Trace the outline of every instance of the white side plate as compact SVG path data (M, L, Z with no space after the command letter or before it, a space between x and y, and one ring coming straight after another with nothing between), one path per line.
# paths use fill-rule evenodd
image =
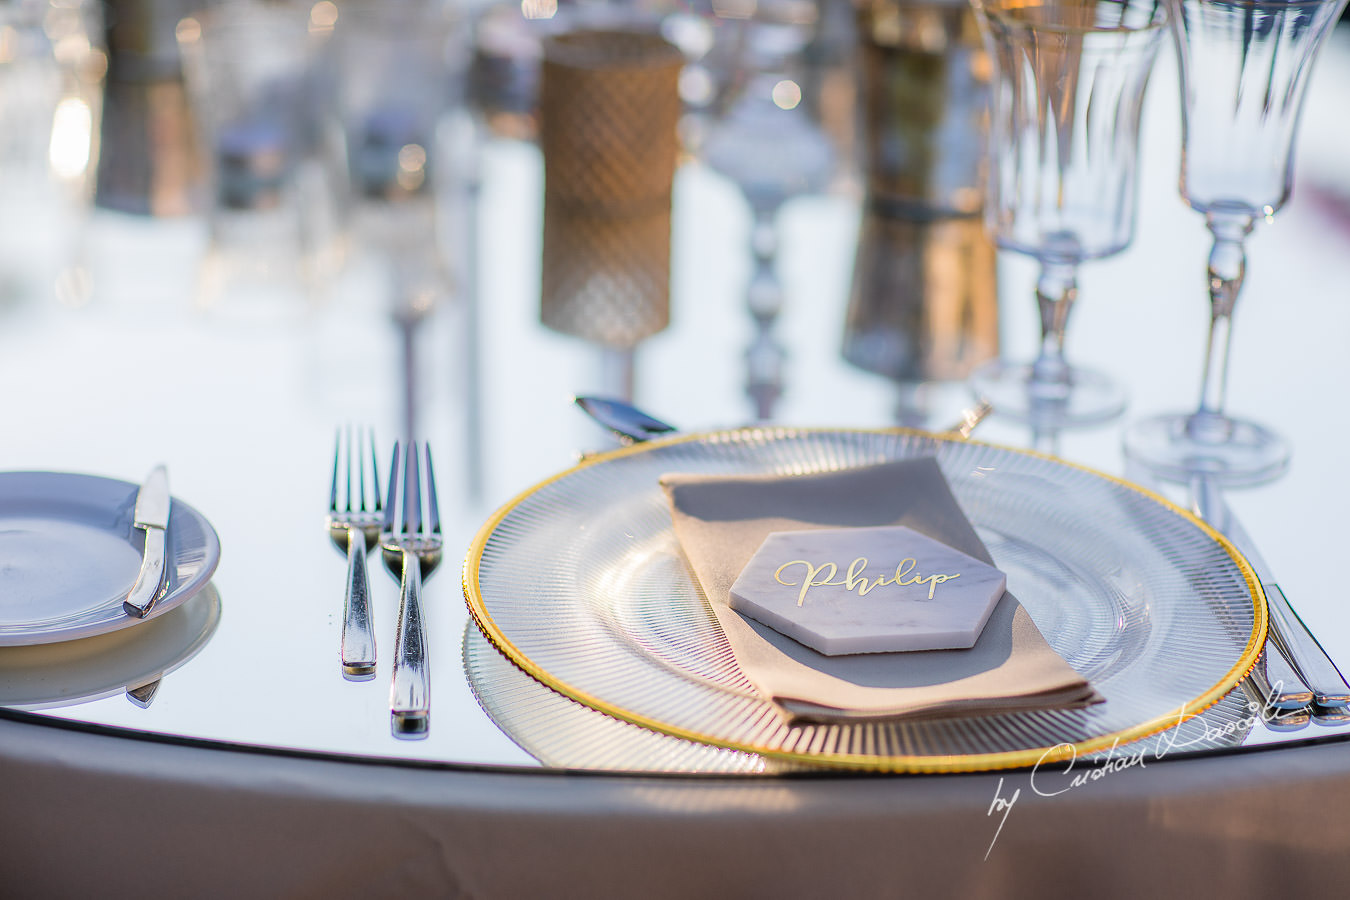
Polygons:
M142 533L131 525L138 484L88 475L44 472L0 472L0 646L40 644L95 636L148 621L183 603L207 584L219 561L220 545L214 529L194 508L173 499L167 538L167 591L146 620L126 615L121 604L135 580L141 561Z

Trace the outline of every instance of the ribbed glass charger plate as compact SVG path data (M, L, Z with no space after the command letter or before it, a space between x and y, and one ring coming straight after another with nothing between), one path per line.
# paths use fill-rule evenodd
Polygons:
M1252 666L1265 639L1265 601L1249 566L1222 537L1190 514L1150 493L1108 476L1027 452L908 431L750 430L691 436L642 445L597 457L542 483L503 507L480 530L465 562L464 593L479 629L504 656L543 685L600 713L677 738L790 763L895 771L960 771L1027 765L1095 752L1160 731L1217 703ZM1050 644L1107 699L1091 708L926 721L788 726L743 676L681 552L658 480L666 472L794 474L837 469L917 456L935 456L962 507Z
M793 772L820 771L820 766L796 763L674 737L617 719L570 699L530 677L497 650L471 621L465 628L462 647L465 669L473 692L491 720L518 745L544 765L556 768L625 773L769 776ZM1141 752L1148 761L1241 747L1257 724L1265 704L1239 685L1200 715L1163 732L1088 755L1087 759L1130 759Z

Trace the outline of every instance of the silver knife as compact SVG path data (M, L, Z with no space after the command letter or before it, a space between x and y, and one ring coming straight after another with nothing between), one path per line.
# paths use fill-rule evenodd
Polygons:
M1193 499L1197 513L1227 537L1248 560L1266 594L1270 628L1270 641L1278 652L1265 654L1272 663L1287 661L1292 673L1284 678L1285 684L1306 685L1316 706L1323 708L1344 707L1350 700L1350 687L1336 665L1297 614L1274 579L1269 566L1254 545L1249 535L1228 506L1216 481L1198 476L1191 484ZM1271 672L1271 682L1277 682L1276 676Z
M159 598L166 574L166 530L169 522L170 500L166 468L160 464L150 472L139 490L135 506L133 526L143 530L145 535L143 559L136 581L122 605L129 616L146 617Z

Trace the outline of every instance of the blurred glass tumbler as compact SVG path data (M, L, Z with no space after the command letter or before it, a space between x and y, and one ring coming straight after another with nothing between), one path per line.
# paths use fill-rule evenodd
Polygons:
M863 214L845 329L845 358L855 366L902 382L956 381L966 379L974 367L997 356L999 350L996 254L980 217L907 218L867 209Z
M627 349L668 326L669 314L671 192L677 152L676 130L681 109L677 80L684 60L678 49L654 32L591 30L558 35L545 41L540 87L540 139L545 161L545 186L541 318L546 327L609 347Z
M446 116L459 101L464 50L457 45L459 24L454 8L444 4L410 5L360 1L343 8L337 27L339 105L347 149L349 173L356 201L403 202L429 197L436 189L436 169L443 159L438 137Z
M984 201L983 160L987 126L989 64L971 7L963 0L869 0L857 8L867 192L844 337L844 358L858 367L905 383L965 379L973 368L998 354L996 249L981 218Z
M205 306L229 305L265 309L308 297L314 260L324 228L317 217L322 205L307 176L316 158L319 110L315 101L315 66L326 35L316 30L307 6L245 2L218 6L177 24L183 70L204 147L208 147L210 202L207 214L212 244L201 273L198 302Z
M183 57L184 71L199 122L211 152L214 209L263 209L279 206L291 175L313 129L305 122L312 114L308 92L315 51L306 15L287 6L232 5L180 22L177 34Z

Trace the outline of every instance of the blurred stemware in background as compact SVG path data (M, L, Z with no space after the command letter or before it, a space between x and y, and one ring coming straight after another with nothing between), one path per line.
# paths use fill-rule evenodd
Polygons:
M971 380L977 393L989 399L997 412L1031 422L1035 441L1051 440L1060 428L1105 422L1121 414L1125 401L1123 389L1105 374L1069 364L1064 355L1065 328L1077 294L1077 269L1083 261L1119 254L1133 239L1136 204L1135 176L1143 96L1167 21L1166 7L1154 0L974 0L994 64L989 193L986 217L1000 247L1034 257L1041 267L1035 292L1043 328L1038 356L1029 366L998 361L978 369Z
M338 179L333 146L324 143L324 98L319 81L319 61L337 18L337 7L323 0L315 5L240 0L217 5L180 21L176 30L184 73L206 163L208 248L200 273L197 303L206 309L266 318L298 312L316 303L322 280L334 268L338 225L333 200Z
M78 245L94 184L103 78L108 60L101 47L101 6L87 0L12 0L0 6L0 193L5 198L0 210L0 309L32 300L57 299L76 306L87 299L88 283L79 266Z
M640 342L667 327L670 315L671 196L677 156L677 133L681 110L677 80L685 57L656 31L639 22L631 27L564 31L545 40L539 104L540 138L545 170L541 319L551 329L581 338L601 348L606 393L632 400L634 389L634 350Z
M783 205L795 196L822 191L835 169L835 151L817 119L818 70L811 55L823 19L819 0L760 0L754 3L721 5L715 56L723 68L713 66L718 108L699 152L710 166L732 180L743 192L753 216L749 243L754 265L746 291L746 304L756 329L746 353L746 389L759 421L771 420L784 388L785 350L773 331L784 304L784 289L776 269L780 243L778 216Z
M984 225L984 153L987 136L989 63L970 4L964 0L867 0L856 7L866 194L843 344L843 357L857 367L891 378L898 386L897 420L903 425L922 427L953 416L966 402L964 382L974 367L998 355L999 327L995 247Z
M455 299L473 304L472 289L457 290L473 278L464 271L473 263L462 245L466 230L456 217L472 216L459 202L457 179L471 163L472 147L463 143L456 129L464 109L464 81L468 52L459 11L446 3L360 2L341 4L335 30L330 77L336 82L336 113L345 153L348 194L345 201L351 255L370 272L377 298L398 325L402 336L402 435L409 440L421 438L419 419L421 372L426 360L421 348L421 326L434 310ZM465 395L470 423L477 417L477 367L467 365ZM471 315L465 317L471 324L461 330L463 345L451 351L456 358L474 361L475 338ZM477 472L470 472L469 485L477 486ZM476 442L476 427L466 431ZM461 148L466 158L455 158Z
M1126 457L1162 477L1185 482L1199 475L1227 486L1260 484L1284 473L1291 452L1283 437L1259 423L1228 416L1225 411L1232 318L1245 275L1247 238L1260 218L1270 220L1292 192L1295 139L1311 70L1320 47L1347 3L1342 0L1168 0L1180 59L1183 121L1183 138L1180 191L1187 204L1203 215L1213 240L1206 271L1211 310L1199 405L1195 412L1156 416L1136 422L1125 432Z

